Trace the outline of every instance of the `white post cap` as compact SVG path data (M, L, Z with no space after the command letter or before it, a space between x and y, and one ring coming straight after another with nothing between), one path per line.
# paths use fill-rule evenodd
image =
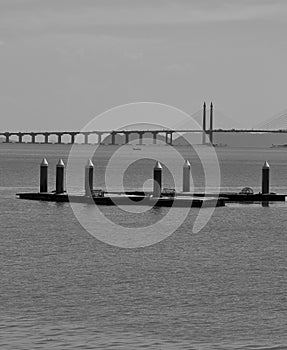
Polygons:
M263 169L269 169L270 167L270 166L266 160L263 166Z
M92 161L90 160L92 159L89 159L86 166L89 167L94 167L94 165Z
M48 163L46 158L43 158L42 163L41 161L41 166L48 166Z
M190 170L191 166L191 165L189 161L187 160L185 160L185 162L183 166L185 168L189 168Z
M162 166L160 162L158 160L154 168L154 169L158 169L162 170Z
M58 159L60 160L58 161L57 166L58 166L61 167L59 166L63 167L65 166L65 165L62 159Z

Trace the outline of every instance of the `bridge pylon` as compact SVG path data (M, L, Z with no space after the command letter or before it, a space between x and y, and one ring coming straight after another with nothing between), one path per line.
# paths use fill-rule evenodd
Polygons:
M204 102L203 106L203 110L202 129L202 144L204 145L208 143L206 140L206 136L208 133L209 139L209 143L212 144L213 144L213 131L214 133L213 124L213 117L214 119L213 110L213 105L212 101L210 105L209 126L209 130L207 130L207 124L206 107L206 103Z
M202 125L203 123L202 127L203 129L202 136L202 144L205 145L206 143L206 104L204 101L203 108L203 122Z
M213 143L213 104L211 101L210 108L210 124L209 135L211 146Z

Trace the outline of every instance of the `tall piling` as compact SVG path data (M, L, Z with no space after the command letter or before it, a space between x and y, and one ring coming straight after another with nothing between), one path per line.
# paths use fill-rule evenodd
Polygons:
M85 167L85 194L86 196L90 196L92 194L93 188L93 178L94 166L91 160L90 159Z
M57 194L64 193L64 181L65 165L62 159L61 158L56 166L56 192Z
M47 158L43 158L43 159L40 165L40 193L47 192L48 192L48 163L46 159Z
M267 161L266 160L262 168L262 194L266 194L270 192L269 190L270 182L270 167Z
M206 104L204 101L203 108L203 117L202 130L203 128L202 137L202 144L205 145L206 143Z
M161 196L162 182L162 167L160 163L161 162L157 162L154 168L153 175L154 184L153 185L153 197L159 198Z
M191 166L189 161L187 160L186 160L183 166L183 192L190 192L190 182Z

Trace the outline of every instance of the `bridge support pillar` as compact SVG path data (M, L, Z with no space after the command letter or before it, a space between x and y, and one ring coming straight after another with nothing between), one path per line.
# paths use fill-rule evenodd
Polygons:
M116 134L117 133L113 132L109 135L111 135L111 145L115 145L116 143L115 142L115 138Z
M157 142L157 134L159 133L155 132L152 132L153 138L153 144L156 144Z
M139 145L143 145L143 136L144 132L138 132L139 138Z
M172 132L166 132L165 139L166 145L172 145Z
M126 132L125 135L125 144L129 144L129 137L130 133Z
M89 142L89 134L88 133L84 133L84 144L88 144Z
M72 133L70 134L71 138L71 142L69 143L74 144L75 142L75 133Z
M172 145L173 143L173 134L171 131L170 134L169 145Z
M97 134L98 138L98 144L99 146L102 142L102 133L99 133Z
M5 142L8 143L10 142L10 134L9 133L5 133Z
M30 136L31 134L31 141L34 145L36 137L35 133L31 133Z
M22 137L23 137L22 133L18 133L18 143L22 143Z
M62 138L62 134L57 134L58 138L58 142L56 143L61 144L62 143L62 139L60 138Z
M49 133L45 133L44 136L44 143L47 144L49 143Z

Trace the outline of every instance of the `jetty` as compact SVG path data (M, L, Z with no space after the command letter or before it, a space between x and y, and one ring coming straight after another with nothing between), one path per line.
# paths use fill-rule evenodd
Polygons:
M90 159L85 168L85 181L83 193L74 194L70 194L65 191L65 165L61 158L56 166L56 183L55 190L51 192L48 191L48 163L45 157L40 165L40 191L33 193L19 193L15 194L21 199L56 202L69 202L84 203L109 206L116 205L137 205L155 207L194 207L198 208L205 207L217 207L225 205L225 200L215 195L207 197L194 196L190 191L190 184L191 168L190 164L187 160L183 167L183 192L177 194L174 189L162 188L162 165L157 161L153 171L153 181L154 179L153 191L147 193L140 191L116 192L108 192L101 189L94 189L93 181L94 175L94 165Z
M197 208L206 207L219 207L225 205L225 200L222 198L203 198L191 196L181 196L180 194L174 197L164 196L157 198L147 195L141 195L118 193L119 194L111 193L106 193L103 197L80 195L74 195L50 193L18 193L19 198L23 199L44 201L57 202L65 202L84 203L109 206L116 205L135 205L155 207L193 207Z
M48 191L48 163L45 157L40 165L40 192L17 193L16 195L21 199L56 202L69 202L84 203L109 206L116 205L137 205L155 207L193 207L197 208L206 207L223 207L227 203L246 203L259 202L263 203L274 202L286 202L286 194L277 194L270 191L270 166L266 161L262 168L262 192L256 193L249 187L245 187L239 193L233 192L205 193L193 193L190 188L191 166L187 159L183 166L183 171L182 192L177 192L173 189L162 187L162 165L157 161L153 169L153 191L149 192L138 191L112 192L105 191L101 189L94 189L93 181L94 175L94 165L90 159L85 168L85 181L83 193L69 194L65 191L65 165L61 158L56 166L56 186L54 191Z

